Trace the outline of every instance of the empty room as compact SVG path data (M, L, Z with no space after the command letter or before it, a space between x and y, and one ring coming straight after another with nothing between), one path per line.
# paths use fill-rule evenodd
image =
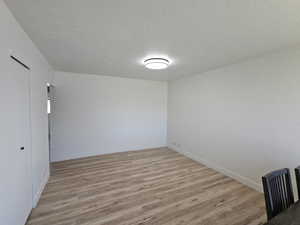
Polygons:
M300 225L300 96L300 1L294 0L147 0L0 0L0 225Z

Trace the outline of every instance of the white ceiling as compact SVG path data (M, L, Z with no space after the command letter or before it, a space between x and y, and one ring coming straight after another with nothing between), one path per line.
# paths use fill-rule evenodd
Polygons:
M71 72L130 77L157 80L170 80L189 75L195 74L281 48L296 45L300 40L300 0L152 0L21 0L6 0L7 4L23 27L56 70ZM144 68L140 62L146 55L167 55L173 60L173 64L166 70L160 71L151 71Z

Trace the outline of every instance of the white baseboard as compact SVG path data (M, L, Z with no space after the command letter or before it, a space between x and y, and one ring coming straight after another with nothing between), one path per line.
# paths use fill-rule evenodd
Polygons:
M263 192L261 184L258 183L252 180L237 173L223 167L219 166L212 162L203 158L195 153L190 152L185 150L184 151L172 145L167 147L190 158L204 165L221 173L236 180L241 183L247 186L260 192Z
M53 157L51 158L51 162L59 162L71 160L75 159L79 159L96 156L100 156L112 154L117 153L128 152L135 151L139 151L155 149L163 148L167 148L167 145L160 145L158 146L150 146L146 148L137 148L125 149L109 152L84 152L84 154L77 154L65 156L58 157Z
M33 208L36 208L43 191L49 179L50 175L50 170L48 167L44 173L43 177L38 190L37 193L34 194L33 203Z

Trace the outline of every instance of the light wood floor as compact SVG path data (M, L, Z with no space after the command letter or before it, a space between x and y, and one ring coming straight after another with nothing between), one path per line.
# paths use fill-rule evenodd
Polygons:
M257 225L266 222L263 195L219 173L166 148L113 154L66 161L53 164L53 173L43 193L37 208L32 213L27 225L195 225L199 224L204 225Z

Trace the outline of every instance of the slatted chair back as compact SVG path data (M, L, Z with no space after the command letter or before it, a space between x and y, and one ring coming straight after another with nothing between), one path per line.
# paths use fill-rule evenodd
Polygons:
M299 200L300 198L300 166L296 167L298 168L295 168L295 173L297 186L298 196Z
M266 175L262 177L262 181L263 185L265 200L266 204L266 208L268 220L269 220L277 215L284 210L288 208L293 204L294 204L294 198L289 169L285 168L286 169L277 170L267 174Z

